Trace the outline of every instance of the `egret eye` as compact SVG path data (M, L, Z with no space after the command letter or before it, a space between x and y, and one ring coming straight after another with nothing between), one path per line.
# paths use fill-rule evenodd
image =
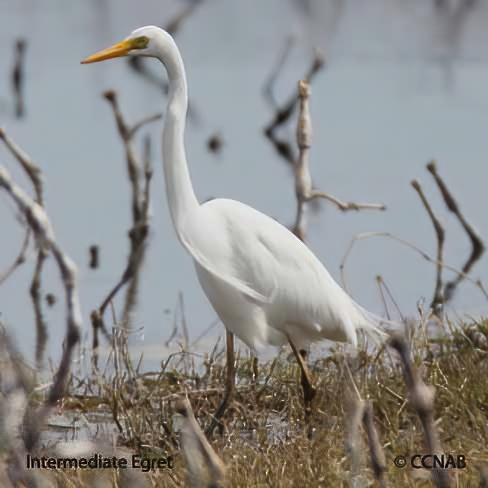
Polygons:
M149 42L149 38L145 37L147 36L143 36L135 39L134 38L133 44L133 48L136 49L142 49L146 48Z

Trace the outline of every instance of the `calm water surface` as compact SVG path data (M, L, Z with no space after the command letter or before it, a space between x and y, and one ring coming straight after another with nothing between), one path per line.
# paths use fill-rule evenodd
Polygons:
M480 0L468 8L454 0L441 10L426 0L324 0L292 1L278 0L237 2L210 0L202 3L183 24L176 37L186 64L193 113L187 128L187 153L195 189L201 201L214 196L234 197L288 224L293 223L295 208L292 174L261 133L273 114L262 94L263 83L291 35L295 43L274 91L278 100L286 100L309 65L314 46L326 52L327 68L313 81L311 106L315 134L310 160L315 186L344 200L386 203L388 212L343 213L326 204L309 218L309 244L339 282L339 265L351 237L360 232L386 230L435 255L434 231L409 181L418 176L447 229L446 262L461 267L470 250L469 241L447 211L424 165L433 157L469 219L486 239L488 232L486 184L488 173L488 3ZM119 278L127 257L130 222L130 196L122 149L110 108L100 93L109 88L117 90L123 112L131 122L164 109L162 92L139 76L122 59L83 67L78 62L94 51L120 40L136 27L148 24L166 25L187 3L174 1L76 0L5 0L0 3L0 123L43 169L46 205L60 243L80 267L81 296L87 335L89 313ZM183 252L172 229L163 188L159 146L162 121L152 125L155 172L152 197L152 230L134 325L145 330L136 342L155 362L164 354L162 346L171 334L180 291L184 297L186 321L193 338L217 318L197 282L191 259ZM360 242L345 266L348 289L359 303L380 314L384 311L374 277L381 273L404 313L414 315L419 297L431 298L436 270L418 255L392 241L378 239ZM29 261L0 288L0 316L25 352L32 358L34 322L28 291L35 256L31 253ZM26 93L27 117L15 120L9 80L13 57L13 43L19 36L28 39ZM0 196L0 269L5 269L17 254L23 235L12 204L3 192ZM61 298L45 315L51 330L50 353L56 357L64 327L64 309L57 271L50 259L44 274L44 290ZM487 314L487 302L476 288L466 282L451 304L452 313L459 316ZM0 164L7 166L17 181L30 188L20 169L4 149L0 146ZM94 272L88 268L88 246L100 244L102 268ZM206 140L217 132L226 143L218 156L207 152ZM473 271L473 279L487 276L486 258ZM155 60L148 66L163 77L164 71ZM292 125L280 135L294 137ZM221 324L213 329L213 338L224 330Z

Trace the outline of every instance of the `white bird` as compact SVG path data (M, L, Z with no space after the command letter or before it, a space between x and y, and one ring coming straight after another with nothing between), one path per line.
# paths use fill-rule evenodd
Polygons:
M290 341L302 369L302 382L306 396L305 376L308 372L296 350L306 350L312 342L326 339L357 344L357 330L362 329L383 336L378 318L361 307L338 285L320 261L307 246L285 227L270 217L241 202L228 199L216 199L200 204L195 196L186 160L184 140L186 115L188 106L187 85L184 66L179 50L172 37L166 31L154 26L147 26L135 30L122 42L89 56L81 63L90 63L122 56L145 56L157 58L166 68L170 86L163 136L163 161L167 198L173 224L180 242L194 260L197 274L202 288L225 327L256 352L270 346L280 346Z

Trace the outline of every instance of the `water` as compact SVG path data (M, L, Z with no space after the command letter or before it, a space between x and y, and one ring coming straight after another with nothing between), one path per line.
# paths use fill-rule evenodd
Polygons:
M447 229L445 261L460 268L470 252L469 240L445 208L425 165L433 157L469 220L486 237L488 228L484 182L487 176L488 80L488 3L480 0L468 8L453 0L444 9L422 0L306 1L229 2L216 0L202 3L184 22L176 37L186 64L193 113L187 128L187 155L196 192L201 201L213 196L230 197L247 203L289 225L294 221L295 201L291 170L276 154L261 132L273 115L262 94L262 86L288 37L294 36L294 46L274 92L279 100L286 100L309 65L313 46L325 51L328 68L313 81L311 104L314 132L311 162L315 186L347 201L386 203L389 211L344 214L327 204L309 218L309 244L339 282L339 265L352 235L364 231L386 231L410 241L435 256L435 232L409 180L418 177ZM123 59L82 67L78 62L90 53L118 41L139 25L165 24L187 4L175 1L147 0L136 3L125 0L60 1L11 0L0 3L0 123L43 169L46 205L60 243L80 267L80 289L87 336L90 314L121 275L129 249L130 197L121 142L118 137L110 108L100 95L105 89L116 89L125 118L134 122L165 108L161 91L134 73ZM172 229L163 188L159 146L162 121L152 125L155 172L151 205L152 227L134 327L144 327L144 336L133 340L155 363L164 356L162 346L172 332L179 291L184 295L186 322L193 339L216 318L197 282L191 259L183 252ZM419 296L430 302L434 287L435 267L393 241L375 239L358 243L344 268L348 289L360 304L380 314L384 310L374 277L382 274L404 314L414 315ZM35 257L31 252L29 261L0 288L0 311L8 329L12 330L22 351L31 356L34 349L34 324L28 289ZM27 38L26 119L15 120L9 83L14 41L19 37ZM4 193L0 193L0 269L5 269L17 254L23 235L12 204ZM64 305L57 271L51 258L44 271L44 290L59 296L57 304L44 312L50 328L50 353L57 358L64 327ZM486 314L487 302L475 287L465 282L450 306L458 316ZM5 149L0 146L0 164L6 165L18 182L30 189L29 183ZM101 247L101 270L88 269L88 247L94 243ZM219 156L206 150L207 139L218 132L225 143ZM473 271L473 278L485 277L488 263L485 257ZM154 60L149 67L162 76L164 71ZM213 337L224 330L221 325L212 330Z

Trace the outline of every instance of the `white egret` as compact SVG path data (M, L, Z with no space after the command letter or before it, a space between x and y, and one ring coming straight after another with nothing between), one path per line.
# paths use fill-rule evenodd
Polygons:
M123 41L88 57L81 63L91 63L117 57L134 55L153 57L161 61L167 71L170 87L163 133L163 162L167 199L172 221L180 242L194 260L197 274L202 288L225 327L256 352L269 345L278 346L290 342L302 370L302 381L306 405L310 403L314 393L307 367L297 350L306 350L312 342L326 339L357 344L357 328L383 336L378 318L356 304L337 283L310 249L283 225L245 204L229 199L215 199L200 205L195 195L190 177L185 154L184 135L188 103L185 70L179 50L172 37L166 31L154 26L147 26L135 30ZM227 364L231 371L233 364Z

